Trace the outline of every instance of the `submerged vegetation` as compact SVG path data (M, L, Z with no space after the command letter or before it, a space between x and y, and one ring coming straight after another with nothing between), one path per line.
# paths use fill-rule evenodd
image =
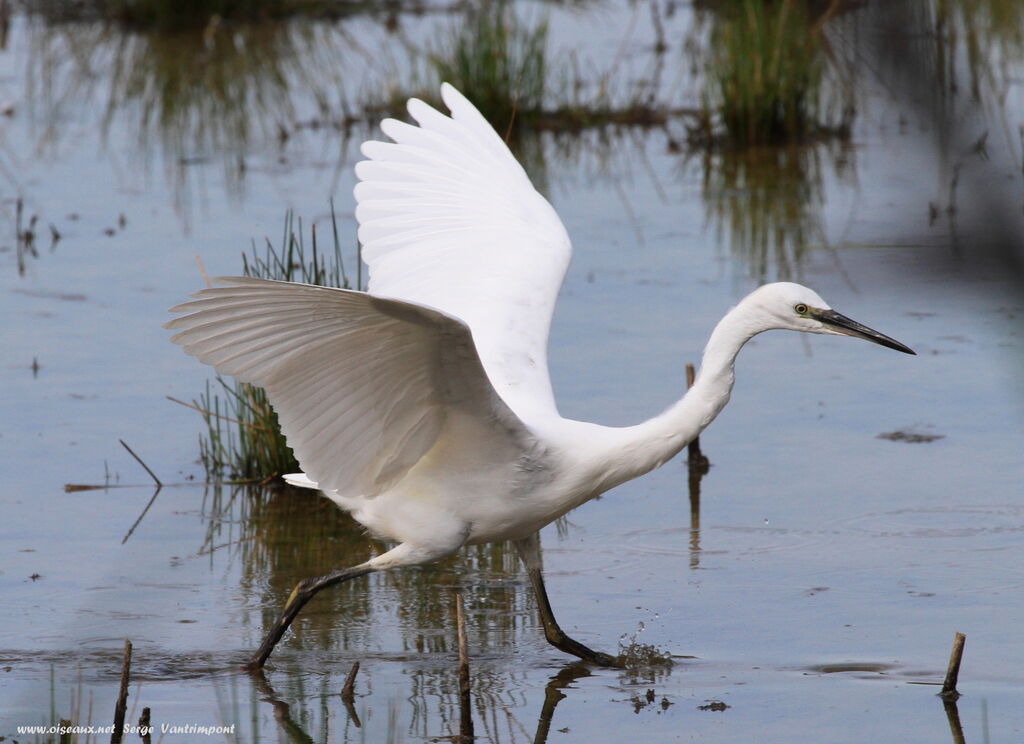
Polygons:
M280 429L277 417L262 388L245 383L226 380L218 375L193 404L203 417L207 430L200 438L200 457L208 480L217 481L225 479L250 482L266 482L299 470L299 466ZM325 257L319 250L315 225L311 226L308 247L305 241L302 223L290 211L286 216L281 244L276 248L268 239L262 253L253 244L251 256L243 255L243 274L247 276L347 288L351 287L343 263L335 213L331 211L333 250Z

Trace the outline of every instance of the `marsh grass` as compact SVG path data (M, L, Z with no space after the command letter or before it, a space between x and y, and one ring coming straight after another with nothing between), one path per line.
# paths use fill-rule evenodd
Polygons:
M469 5L439 40L428 47L421 66L411 73L407 82L389 89L384 99L364 101L363 109L369 113L401 115L408 97L416 97L443 109L438 93L440 82L449 82L470 99L497 131L516 151L521 141L538 132L577 134L585 130L613 127L661 127L671 118L692 112L662 106L650 93L650 81L641 81L619 96L609 93L609 80L617 77L614 65L597 84L588 84L574 63L560 63L550 52L548 20L534 8L530 19L514 10L511 0L489 0Z
M82 670L79 666L76 684L70 691L69 711L67 717L58 713L56 667L51 663L49 677L49 715L41 721L27 725L45 726L55 732L44 734L35 733L31 741L35 744L92 744L100 739L93 734L72 730L78 728L87 729L94 726L93 711L94 705L93 694L90 689L87 700L84 695L85 688L82 677ZM58 733L63 728L65 733ZM27 742L29 739L19 739Z
M194 402L206 425L206 432L200 436L200 459L209 481L227 480L242 482L268 482L300 468L280 429L278 419L262 388L225 379L219 375ZM275 247L268 238L261 251L254 242L250 255L242 254L243 274L247 276L337 287L350 287L342 257L336 217L332 205L331 220L333 247L325 256L320 250L315 225L311 226L307 244L301 219L297 220L292 212L287 212L281 244Z
M470 4L437 40L430 44L405 81L388 89L382 98L365 100L361 108L369 114L401 114L409 97L417 97L439 108L444 108L438 93L440 82L448 82L461 91L505 139L515 139L522 131L531 129L543 115L549 74L548 29L546 20L531 24L521 19L511 8L509 0L485 0L477 5Z
M814 17L806 0L729 0L716 6L706 47L706 82L701 125L695 130L693 139L703 144L724 143L734 147L798 142L826 134L848 135L854 109L849 101L839 107L838 115L826 89L826 63L824 27L829 11Z
M548 26L545 19L531 26L519 19L505 0L490 0L468 10L464 21L453 26L450 37L428 54L428 61L438 80L451 83L470 99L500 132L533 125L543 115L548 73Z

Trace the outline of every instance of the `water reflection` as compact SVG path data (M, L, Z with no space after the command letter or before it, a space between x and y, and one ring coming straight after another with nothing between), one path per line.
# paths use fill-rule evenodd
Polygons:
M891 90L921 120L923 137L930 140L940 171L933 200L928 204L931 224L944 215L958 253L963 245L963 268L972 271L993 266L1000 272L1010 269L1019 289L1024 283L1024 259L1018 190L1006 187L1009 172L1018 173L1022 166L1021 146L1024 139L1019 123L1010 118L1019 106L1016 99L1024 53L1024 5L1014 0L918 2L895 3L884 11L871 6L863 18L864 44ZM961 190L962 204L957 203L957 186L963 180L967 186Z
M495 543L464 549L459 555L435 565L380 573L327 590L298 617L266 677L253 677L261 699L253 705L270 704L282 735L289 741L323 740L315 731L346 717L345 740L360 738L359 725L380 729L382 712L387 710L389 735L398 733L399 719L409 736L428 738L447 735L459 729L460 700L457 673L457 641L452 597L456 589L464 595L470 653L473 715L479 738L497 742L528 740L529 723L519 720L531 685L530 670L507 664L508 649L540 639L535 607L520 560L511 543ZM211 486L202 503L206 532L199 554L224 558L239 565L241 600L258 621L247 633L258 639L274 624L283 599L298 580L340 566L354 565L386 549L383 544L368 537L357 523L327 499L304 489ZM591 673L575 661L550 679L547 685L533 740L544 741L557 705L573 682ZM363 662L352 703L342 700L340 679L356 659ZM641 667L624 673L623 684L649 671ZM257 718L235 709L227 718L237 721ZM401 662L400 675L389 671L396 659ZM668 668L661 664L653 674L668 675ZM401 701L401 713L390 708Z
M836 177L849 182L855 180L855 163L852 148L841 141L771 147L709 149L699 155L702 172L702 191L708 222L714 229L719 243L725 245L733 256L747 265L749 273L758 281L800 279L802 262L807 249L827 242L822 220L824 201L825 168L830 166Z
M556 708L577 680L591 676L591 672L584 664L572 663L558 671L545 685L542 704L532 736L525 722L513 717L509 703L521 708L524 700L508 701L502 692L496 695L474 676L473 693L473 715L483 733L475 738L493 742L530 740L536 744L545 744L548 740ZM458 731L450 690L430 690L421 697L416 695L408 700L413 706L413 720L409 734L434 741L465 741L457 734L445 735L441 733ZM306 709L289 702L278 692L262 672L256 672L251 679L260 696L260 702L271 706L275 722L287 741L304 743L318 740L309 733L314 726L326 730L324 720L313 723ZM365 733L355 730L362 728L361 719L351 704L345 703L347 719L341 736L335 735L333 741L365 740ZM400 741L397 711L392 707L388 712L386 741ZM441 695L442 702L437 711L437 722L426 714L429 709L416 704L436 695ZM326 692L320 702L332 703L337 694ZM442 676L455 678L454 664L451 669L441 671ZM499 712L508 717L507 721L500 719ZM233 720L245 720L236 716Z
M404 102L410 94L436 99L436 84L423 91L415 65L429 47L437 65L457 56L449 32L442 29L441 44L431 47L370 6L358 6L367 12L336 20L295 18L262 23L212 22L203 29L180 31L129 29L92 20L67 20L41 13L29 14L26 94L37 122L38 149L59 155L58 148L72 130L68 122L96 120L103 145L118 156L124 154L140 169L161 168L172 188L175 207L184 215L204 194L205 164L219 164L228 197L242 199L247 171L258 158L262 169L287 169L300 148L296 142L317 132L327 132L337 171L346 161L351 137L379 136L368 127L382 115L404 116ZM536 130L510 130L507 120L493 122L499 132L514 135L510 145L541 191L545 190L544 147ZM438 30L416 18L415 36L435 35ZM437 8L436 13L450 15L452 8ZM389 58L398 49L400 59Z
M943 699L943 706L950 729L953 744L965 744L965 739L956 700Z
M960 104L971 105L982 104L985 110L972 113L1001 114L1009 90L1018 82L1020 65L1024 60L1024 6L1016 0L954 0L950 2L928 2L917 0L892 4L882 12L878 9L870 9L860 17L863 23L858 32L874 35L865 37L866 46L877 53L885 74L894 76L891 82L899 86L913 85L915 99L929 103L937 117L933 122L938 126L946 126L950 107Z
M272 707L274 719L289 742L296 742L302 744L312 744L315 740L307 733L302 724L293 717L290 705L279 696L261 671L252 676L254 686L259 692L262 697L262 702L268 703ZM361 725L357 718L351 719L352 713L350 713L350 719L357 728ZM389 737L388 741L394 740Z
M29 26L29 61L27 93L41 123L41 147L54 147L64 137L63 127L80 111L101 102L97 115L105 147L127 151L139 165L149 168L157 160L172 185L177 207L186 207L199 185L191 175L192 166L212 161L221 163L228 195L240 197L247 157L252 147L283 147L300 116L312 117L318 126L331 126L344 132L346 123L336 112L344 110L342 64L346 38L336 23L299 21L224 26L212 24L202 32L163 33L148 31L126 31L98 22L48 23L36 18Z
M688 486L690 510L689 569L694 570L700 568L701 546L700 515L701 483L704 477L709 471L710 465L706 457L699 455L700 459L693 459L688 462Z
M384 551L380 544L368 538L358 524L326 499L315 494L285 487L271 489L212 486L202 507L207 521L207 532L201 554L226 548L231 559L237 559L241 568L240 588L248 606L258 608L261 628L269 628L275 620L282 600L299 580L342 566L354 565ZM295 642L321 649L363 648L366 644L367 621L372 611L368 589L353 582L324 593L331 603L331 611L326 611L323 599L303 614L305 619L295 624ZM335 615L346 624L345 633L335 634L336 628L328 621Z
M377 615L397 617L402 654L447 654L453 652L452 637L451 593L456 589L464 592L471 643L483 647L513 646L519 633L536 633L533 604L528 595L526 577L511 543L493 543L465 548L459 555L434 565L380 573L331 589L302 613L294 626L295 636L288 645L334 652L369 649L375 639L369 636L375 619L392 626L396 620L383 620ZM212 486L202 506L208 526L201 554L225 550L241 563L241 587L247 606L259 608L262 636L274 623L283 600L299 580L339 567L355 565L387 550L384 544L369 537L358 523L328 500L308 490L281 487L276 489ZM283 653L277 665L289 657Z

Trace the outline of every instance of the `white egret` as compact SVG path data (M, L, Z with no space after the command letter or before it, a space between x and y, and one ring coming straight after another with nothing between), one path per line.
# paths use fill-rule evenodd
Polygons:
M727 403L734 381L734 361L742 345L759 332L774 329L856 336L912 355L909 347L834 312L814 291L793 283L760 286L726 314L711 334L693 388L663 413L636 426L612 427L566 419L558 414L548 373L546 348L553 306L571 255L570 239L552 207L535 189L500 137L467 99L447 83L440 89L450 117L413 98L407 108L418 126L387 119L380 127L394 142L365 142L357 168L356 215L370 278L367 292L247 278L226 278L171 310L184 314L165 325L179 331L171 340L219 372L264 388L304 473L286 476L291 484L319 489L374 534L397 545L364 563L301 581L247 668L260 669L303 605L321 589L375 571L437 561L470 544L514 540L534 588L546 639L560 650L599 665L618 665L618 659L591 649L567 636L556 623L543 583L537 532L545 525L605 491L662 465L704 429Z

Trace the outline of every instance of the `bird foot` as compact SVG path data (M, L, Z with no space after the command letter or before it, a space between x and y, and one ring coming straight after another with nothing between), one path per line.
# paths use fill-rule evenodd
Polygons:
M251 675L259 674L263 674L264 665L265 661L257 656L251 659L241 667L241 671L242 671Z
M567 636L559 629L557 633L549 634L547 640L554 646L564 652L578 657L584 662L598 666L614 668L624 668L626 664L624 656L614 656L601 652L595 651L581 643Z
M599 666L613 668L624 668L626 664L623 656L612 656L608 654L600 652L593 652L593 658L583 659Z

